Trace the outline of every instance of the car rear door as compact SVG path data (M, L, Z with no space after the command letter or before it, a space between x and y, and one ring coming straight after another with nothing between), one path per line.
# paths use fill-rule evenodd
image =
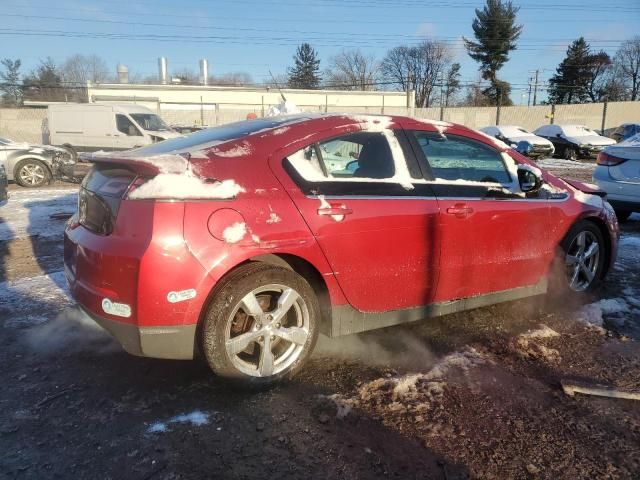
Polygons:
M436 288L439 266L438 205L429 186L420 181L422 176L412 151L402 130L390 131L360 132L326 139L294 153L275 159L274 169L307 223L329 263L349 303L356 309L366 312L380 312L424 305L431 302ZM414 179L419 183L412 185Z
M554 254L554 247L548 239L549 213L545 194L528 198L513 192L520 191L513 173L515 169L512 158L479 140L446 132L446 136L423 131L412 130L408 133L416 149L422 156L428 182L437 197L440 208L439 224L441 248L440 276L435 298L438 302L509 290L519 287L536 285L546 274Z

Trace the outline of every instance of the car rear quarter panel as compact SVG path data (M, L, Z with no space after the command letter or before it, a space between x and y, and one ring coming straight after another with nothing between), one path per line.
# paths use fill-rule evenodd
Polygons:
M268 167L261 153L254 153L255 157L246 160L244 166L241 159L218 159L199 163L200 175L222 179L231 178L245 189L237 198L230 200L189 201L184 203L184 237L190 252L200 263L207 276L198 287L198 302L192 302L186 321L195 323L198 318L197 312L205 307L206 295L225 274L244 262L265 254L283 254L296 256L313 265L323 278L328 289L331 303L337 305L347 303L324 256L300 213ZM246 233L242 239L234 244L222 239L220 233L237 221L245 222ZM235 211L233 215L215 215L223 209ZM220 220L230 224L219 225Z

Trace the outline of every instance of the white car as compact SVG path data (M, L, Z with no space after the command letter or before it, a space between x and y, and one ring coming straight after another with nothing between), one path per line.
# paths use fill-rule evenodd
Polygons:
M486 134L500 140L514 148L519 152L529 157L533 158L552 157L555 150L553 144L549 141L530 132L520 126L510 125L502 125L498 126L490 126L479 129Z
M620 143L608 147L599 154L596 167L593 174L593 180L599 187L607 193L607 199L615 210L619 221L623 222L634 212L640 212L640 133Z
M556 154L568 160L575 160L579 158L591 158L595 157L607 146L615 144L615 140L603 136L584 125L559 125L553 124L539 127L533 133L550 141L554 145Z

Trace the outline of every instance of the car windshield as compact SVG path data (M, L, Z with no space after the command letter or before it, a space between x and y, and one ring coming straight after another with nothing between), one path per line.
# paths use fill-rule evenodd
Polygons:
M567 136L577 137L584 136L590 136L597 135L597 133L585 126L572 125L562 127L563 133Z
M150 131L166 131L171 130L158 115L154 114L137 113L129 114L136 122L141 127L145 130Z
M521 127L517 126L505 126L500 128L502 134L506 137L532 136L533 134L529 132Z

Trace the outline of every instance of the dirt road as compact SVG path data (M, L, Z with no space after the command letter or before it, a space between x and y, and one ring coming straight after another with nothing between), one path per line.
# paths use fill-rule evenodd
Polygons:
M133 479L260 478L500 478L638 478L640 474L640 402L583 396L567 397L559 386L562 379L593 381L640 391L640 215L624 226L619 262L599 296L579 302L553 301L541 298L482 309L418 324L334 340L322 339L313 360L295 381L264 392L239 392L213 376L202 362L176 362L131 357L70 305L62 271L61 234L66 215L75 209L74 189L49 188L38 191L13 190L10 203L0 208L0 383L0 478L129 478Z

